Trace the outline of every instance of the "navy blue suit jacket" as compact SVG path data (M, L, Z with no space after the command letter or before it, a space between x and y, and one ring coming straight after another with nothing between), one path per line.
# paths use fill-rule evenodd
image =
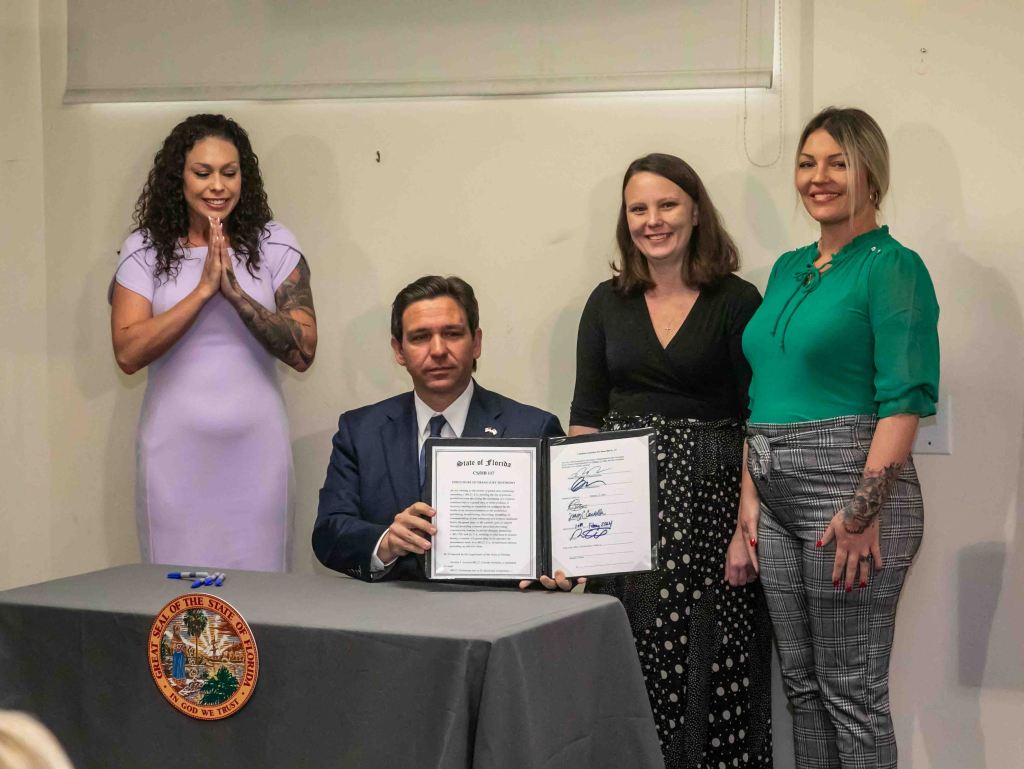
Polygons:
M420 500L417 430L413 393L409 392L341 415L324 485L320 492L317 518L312 535L313 549L320 562L332 569L369 581L371 555L384 531L398 513ZM537 438L564 435L559 422L554 415L486 390L476 384L461 437ZM383 579L425 579L422 566L412 554L400 557ZM493 427L497 435L484 430Z

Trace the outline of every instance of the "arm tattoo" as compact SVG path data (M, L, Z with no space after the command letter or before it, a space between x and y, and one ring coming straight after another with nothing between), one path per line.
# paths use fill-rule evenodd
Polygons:
M275 293L278 311L284 313L294 310L302 310L314 317L313 300L310 284L310 272L304 257L300 257L299 263L296 267Z
M269 353L296 369L303 370L311 364L315 351L314 331L315 327L315 315L309 277L309 268L304 258L300 257L299 264L275 292L278 311L273 313L242 290L233 271L229 271L228 276L231 285L240 295L242 299L237 308L241 318L250 331Z
M880 469L865 468L862 479L852 498L843 508L844 526L848 534L860 534L876 521L889 493L892 484L898 477L903 463L893 463Z

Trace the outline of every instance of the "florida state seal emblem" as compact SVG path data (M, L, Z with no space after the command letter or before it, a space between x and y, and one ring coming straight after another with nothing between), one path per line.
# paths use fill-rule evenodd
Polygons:
M204 720L218 720L234 714L248 701L254 691L259 671L259 659L255 640L247 623L235 608L220 598L204 593L180 595L164 606L153 622L148 642L148 656L150 672L158 688L166 700L179 711L193 718Z

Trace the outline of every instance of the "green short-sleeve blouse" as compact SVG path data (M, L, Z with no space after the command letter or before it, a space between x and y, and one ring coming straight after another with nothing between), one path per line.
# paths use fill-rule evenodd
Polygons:
M821 273L812 265L818 254L816 243L782 255L774 266L761 305L747 325L742 340L743 351L753 371L750 392L751 423L789 423L871 413L881 417L904 413L926 416L935 413L939 380L938 307L932 282L921 257L894 240L885 226L858 236L832 257L830 268Z

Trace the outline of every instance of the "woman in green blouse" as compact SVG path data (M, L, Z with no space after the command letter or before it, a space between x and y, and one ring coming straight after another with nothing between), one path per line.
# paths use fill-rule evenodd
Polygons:
M813 118L802 132L796 162L795 185L808 212L820 225L819 242L782 255L773 268L762 303L744 331L743 350L753 370L745 466L738 520L726 562L726 578L736 586L760 577L775 630L786 691L793 710L797 767L878 769L896 767L896 747L889 710L888 671L896 607L906 572L924 533L922 495L910 452L919 418L934 413L938 389L937 303L929 274L920 257L894 239L876 219L889 182L888 146L878 124L862 110L827 108Z

